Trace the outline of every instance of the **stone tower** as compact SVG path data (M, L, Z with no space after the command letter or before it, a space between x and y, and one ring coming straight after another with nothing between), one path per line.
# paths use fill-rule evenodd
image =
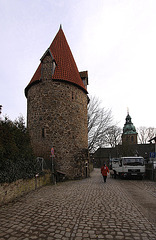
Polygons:
M126 121L123 128L122 141L122 145L137 144L137 133L135 127L132 122L129 113L128 113L126 117Z
M86 167L88 163L88 138L87 115L87 106L88 100L87 91L88 75L87 71L79 73L71 51L61 26L50 46L43 55L40 60L40 63L36 71L31 80L25 89L25 93L27 100L27 124L32 144L36 157L43 157L46 161L50 163L51 148L54 147L54 156L55 170L65 173L67 178L70 179L85 177L86 173Z

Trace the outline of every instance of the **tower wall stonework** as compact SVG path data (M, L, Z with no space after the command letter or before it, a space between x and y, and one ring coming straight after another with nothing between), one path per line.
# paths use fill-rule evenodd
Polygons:
M29 88L27 95L27 124L31 139L35 155L50 161L51 148L53 145L55 153L54 161L56 169L65 173L68 178L71 179L85 176L85 164L88 159L88 139L87 116L87 103L88 101L86 92L78 86L66 81L59 80L53 80L51 72L53 62L51 56L47 55L42 61L42 65L41 80Z

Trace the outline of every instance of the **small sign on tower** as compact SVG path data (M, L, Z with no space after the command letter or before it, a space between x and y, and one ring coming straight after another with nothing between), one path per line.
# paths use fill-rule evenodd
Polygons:
M54 157L55 156L54 153L54 148L52 146L51 151L51 156Z

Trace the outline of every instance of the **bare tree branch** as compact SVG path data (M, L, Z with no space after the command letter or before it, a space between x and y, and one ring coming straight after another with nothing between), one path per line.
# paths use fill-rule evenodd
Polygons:
M112 125L108 130L106 133L105 138L106 136L106 145L108 145L112 147L114 147L118 144L122 142L121 141L122 129L116 125Z
M100 101L95 97L91 97L90 100L90 102L88 106L88 139L89 151L92 152L96 150L97 148L102 146L105 142L105 135L109 128L111 127L112 123L112 119L111 110L100 107Z
M148 127L140 126L142 127L137 128L138 136L139 143L144 144L148 143L149 140L155 136L156 136L156 128L150 127L146 128Z

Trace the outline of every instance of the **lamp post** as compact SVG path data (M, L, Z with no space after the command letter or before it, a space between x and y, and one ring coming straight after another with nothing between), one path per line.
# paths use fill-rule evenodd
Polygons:
M154 148L154 153L152 154L154 154L152 162L152 180L154 180L155 176L154 175L154 171L156 163L156 136L148 141L151 143L152 143L153 139L155 143Z
M51 156L50 156L52 159L52 163L51 161L52 165L52 180L53 184L56 184L54 176L54 159L55 155L54 154L54 149L52 145L51 152Z

